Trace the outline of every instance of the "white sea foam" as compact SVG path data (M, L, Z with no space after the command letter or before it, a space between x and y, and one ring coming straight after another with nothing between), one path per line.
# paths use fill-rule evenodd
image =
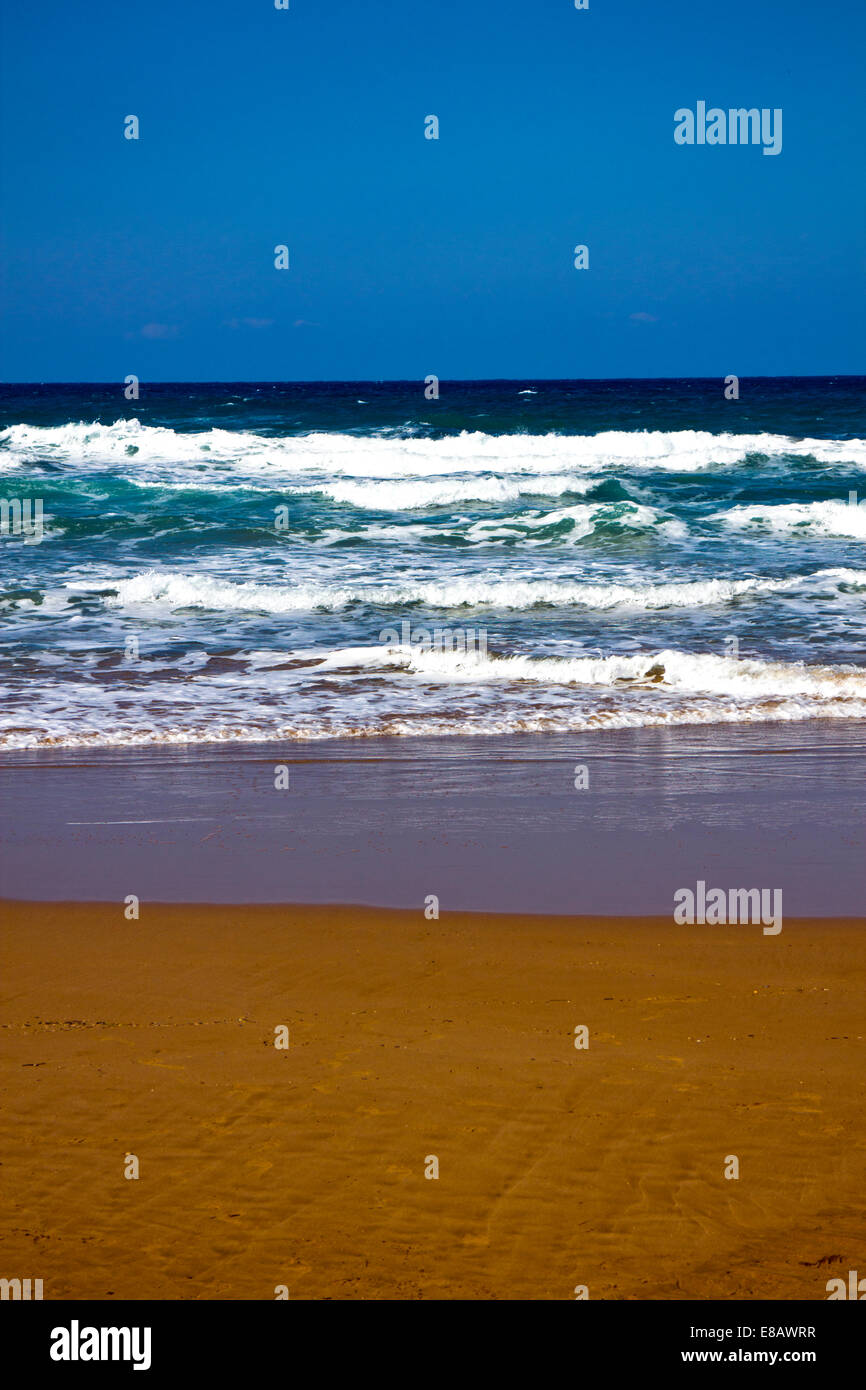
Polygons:
M329 652L319 663L320 670L399 668L419 678L472 684L530 682L542 684L614 687L626 682L702 694L772 697L807 696L817 700L866 700L866 669L853 666L811 666L801 662L787 663L667 650L637 655L614 655L603 657L540 658L525 656L488 656L477 651L425 650L410 645L358 647Z
M549 656L453 650L445 631L438 646L369 644L240 651L214 669L207 651L143 656L137 672L148 677L132 703L125 683L99 684L94 664L105 655L82 650L65 676L33 684L26 710L6 709L0 718L0 746L15 747L209 743L240 740L313 739L342 736L484 734L550 730L560 731L866 717L866 669L853 665L834 666L722 656L667 648L636 653Z
M318 609L337 611L355 603L389 608L418 604L437 611L467 607L525 611L537 606L649 610L672 608L701 608L727 604L746 597L833 588L866 589L866 571L838 567L786 578L756 577L637 584L603 583L536 578L522 579L476 576L437 580L395 580L380 584L263 584L255 582L234 582L199 574L150 570L128 579L71 580L66 589L72 593L109 592L105 603L114 607L161 606L169 610L186 608L273 613L309 612Z
M866 465L866 438L843 441L790 438L773 434L712 434L706 431L603 431L593 435L525 434L489 435L479 431L466 431L440 439L312 433L298 436L268 437L248 432L215 429L199 432L180 432L130 419L108 425L79 423L50 428L16 424L0 433L0 450L4 464L42 459L101 467L122 461L129 465L130 476L149 480L157 463L161 477L169 479L174 465L176 482L190 484L190 465L226 480L243 476L298 477L305 474L356 478L401 480L473 472L504 475L528 471L538 474L589 473L612 468L657 469L687 473L740 464L750 455L762 455L772 460L812 458L823 464Z
M599 482L597 478L572 474L554 475L525 474L512 478L455 476L435 481L414 477L395 482L366 479L347 481L323 482L320 486L303 488L302 492L324 495L335 501L368 510L407 511L441 507L473 501L496 503L516 501L523 496L539 496L556 497L568 493L583 494Z
M790 534L805 533L815 535L866 540L866 506L851 505L845 501L832 499L805 503L739 505L710 517L731 530L759 530Z
M477 521L469 526L466 532L466 539L482 543L500 542L521 539L530 544L545 544L552 538L550 532L556 529L556 540L574 543L591 535L601 526L639 530L657 529L672 539L684 537L687 533L686 525L677 519L665 516L652 507L634 503L618 502L602 504L578 504L552 511L528 509L514 515Z
M325 544L360 541L413 546L439 539L474 546L502 546L541 547L574 545L601 530L608 532L631 531L651 533L668 540L682 540L689 534L685 523L650 506L628 501L583 503L551 510L529 507L513 513L473 520L460 514L411 522L369 522L327 527L317 538Z

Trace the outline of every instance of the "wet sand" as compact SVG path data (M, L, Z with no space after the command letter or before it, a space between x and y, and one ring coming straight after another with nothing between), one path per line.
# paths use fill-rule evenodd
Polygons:
M604 731L578 737L551 734L482 738L414 738L99 749L62 749L0 754L0 898L118 902L131 892L153 902L352 903L413 909L433 892L448 909L575 915L641 916L670 913L676 889L702 879L714 885L780 888L790 917L841 917L862 915L866 829L862 794L866 741L861 724L827 720L804 724Z
M864 931L858 921L787 919L774 938L754 926L688 927L660 918L500 916L344 907L156 905L143 901L139 921L126 921L122 904L6 903L2 906L0 1226L3 1276L41 1278L49 1298L273 1299L280 1284L296 1299L571 1299L583 1284L592 1299L825 1299L827 1279L866 1269L866 1234L862 1223ZM123 1177L130 1153L139 1159L139 1179ZM289 1027L289 1049L273 1046L279 1025ZM587 1049L574 1048L576 1026L589 1028ZM725 1179L731 1155L739 1158L739 1179ZM424 1178L435 1154L439 1179Z

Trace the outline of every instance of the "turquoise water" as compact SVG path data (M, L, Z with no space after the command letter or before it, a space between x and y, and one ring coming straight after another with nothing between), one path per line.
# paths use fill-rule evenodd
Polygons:
M739 400L725 400L723 381L441 383L439 400L425 400L424 383L143 385L139 401L125 401L122 386L0 387L0 498L31 503L30 531L8 510L1 542L4 688L0 709L0 743L10 747L481 732L865 717L866 381L862 378L741 380Z

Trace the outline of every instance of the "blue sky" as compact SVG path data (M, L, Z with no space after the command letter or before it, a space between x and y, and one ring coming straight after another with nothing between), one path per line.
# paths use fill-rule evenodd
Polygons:
M866 20L864 0L688 0L594 0L581 12L568 0L293 0L287 12L267 0L97 0L11 5L3 6L0 81L0 198L5 271L0 376L5 380L276 380L333 379L808 374L863 372L866 117L862 95ZM783 108L783 153L768 158L757 147L679 147L673 141L675 109L708 105ZM589 246L590 270L573 269L573 246ZM291 269L274 270L274 246L289 246ZM439 116L440 140L424 140L424 116ZM127 114L140 118L140 140L122 138Z

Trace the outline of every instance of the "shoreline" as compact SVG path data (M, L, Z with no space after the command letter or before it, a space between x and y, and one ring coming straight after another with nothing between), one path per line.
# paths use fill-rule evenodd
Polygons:
M439 917L426 919L434 926L438 923L444 928L451 919L459 919L468 924L521 922L556 923L574 928L597 924L613 929L624 924L635 929L645 926L662 929L669 923L689 929L722 932L736 930L752 931L757 935L779 936L782 932L769 931L762 934L760 921L676 921L673 914L648 913L641 915L590 913L575 914L476 909L450 908L441 912ZM251 911L284 913L294 916L301 913L340 913L348 915L376 913L389 917L412 914L413 910L384 905L333 900L310 903L294 901L265 901L246 903L240 900L202 903L152 899L140 905L140 916L129 921L140 921L144 908L158 912L175 911L199 913L214 909L220 911ZM0 924L4 913L25 915L30 911L71 909L98 912L114 907L123 912L123 904L110 904L103 900L76 902L65 900L0 898ZM833 928L866 928L866 911L863 915L843 914L827 917L784 915L784 927Z

